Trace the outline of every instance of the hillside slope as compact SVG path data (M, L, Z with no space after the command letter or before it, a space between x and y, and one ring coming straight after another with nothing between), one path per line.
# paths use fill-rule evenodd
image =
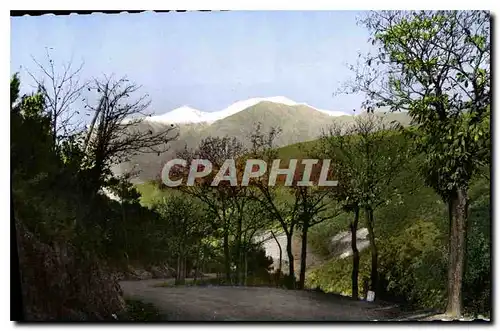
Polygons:
M217 135L225 135L238 137L245 141L247 137L251 134L255 124L261 121L264 132L268 130L272 127L280 127L283 133L277 138L276 145L281 146L313 139L321 134L322 130L337 121L347 121L352 117L347 115L336 117L329 116L310 107L302 105L286 105L264 101L248 108L243 111L216 122L207 128L205 133L212 136Z
M186 146L194 149L204 138L211 136L225 136L238 137L248 148L249 144L249 136L258 122L262 123L262 132L266 132L273 127L279 127L283 130L274 143L278 146L284 146L317 139L324 129L335 123L345 124L354 122L355 117L350 115L340 116L331 116L305 105L289 105L267 101L263 101L256 104L225 118L216 121L212 123L174 124L179 133L179 138L175 141L170 142L168 151L159 155L142 153L131 157L129 161L116 166L112 170L117 174L133 170L140 170L139 176L134 179L135 184L153 179L160 175L162 166L167 160L171 159ZM397 121L405 126L410 122L409 116L405 113L380 113L387 123ZM145 121L139 125L139 130L149 130L156 132L165 129L173 124Z

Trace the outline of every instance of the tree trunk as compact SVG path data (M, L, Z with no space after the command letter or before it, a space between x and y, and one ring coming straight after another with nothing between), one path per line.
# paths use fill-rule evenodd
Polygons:
M55 150L57 147L57 116L57 105L55 105L54 108L54 110L52 122L52 131L53 144ZM55 102L57 101L56 99Z
M294 262L294 258L292 250L292 242L293 232L290 232L286 235L287 239L287 254L289 262L289 276L292 283L292 289L295 289L295 281Z
M378 253L375 240L374 228L374 224L373 209L368 206L365 210L366 215L365 215L369 234L369 238L371 250L371 261L370 290L375 292L375 300L376 298L378 282Z
M230 261L229 240L229 232L227 228L227 226L224 230L223 241L224 257L224 261L225 279L227 284L231 284L231 270Z
M246 255L246 247L245 249L241 251L240 258L240 264L241 266L239 276L241 285L244 285L246 274L246 267L245 263Z
M243 266L241 246L242 228L242 223L241 212L239 218L238 216L237 224L236 239L235 237L236 243L236 254L237 258L236 265L236 283L237 285L241 285L242 281L242 270L241 270Z
M175 280L176 285L180 284L182 276L181 273L182 268L181 265L181 256L180 251L177 258L176 273L176 282Z
M457 188L450 197L449 205L451 218L450 223L449 248L448 292L448 301L446 310L446 314L452 317L456 318L460 317L462 308L462 284L464 272L464 266L466 247L467 215L468 217L468 197L466 188Z
M128 251L129 251L128 240L127 232L126 219L126 213L125 211L123 198L121 198L121 203L122 219L123 225L122 227L124 235L125 242L124 244L125 252L125 256L127 261L127 265L129 264Z
M279 252L279 265L277 275L277 283L279 286L279 283L282 271L282 249L281 245L278 240L273 231L271 231L271 233L278 246Z
M88 131L85 140L84 149L84 153L88 152L87 151L88 146L94 130L97 119L102 111L102 107L104 102L104 97L102 97L99 102L99 105L92 120Z
M244 255L244 263L245 267L244 276L244 283L245 287L247 285L248 269L247 251L248 250L245 250Z
M198 245L197 250L197 251L195 263L193 270L194 270L194 276L193 274L194 281L196 284L197 278L199 267L200 261L199 263L200 255L200 248Z
M185 284L185 282L187 271L187 258L184 253L182 268L183 266L182 274L183 278L182 276L182 284Z
M359 218L359 207L355 207L354 214L354 219L350 226L351 234L351 247L353 252L352 281L352 298L358 300L359 296L358 284L359 264L359 252L357 246L357 230Z
M201 280L205 279L204 278L204 274L206 270L205 259L205 253L202 251L200 266L201 266L200 273Z
M184 247L180 246L179 251L177 262L177 270L176 285L183 285L185 282L185 266Z
M301 254L301 258L300 271L298 289L304 289L305 283L305 276L307 257L307 237L309 226L309 218L305 217L304 222L302 229L302 233Z
M177 256L177 262L175 266L175 283L177 283L179 282L179 278L181 275L181 257L180 252Z

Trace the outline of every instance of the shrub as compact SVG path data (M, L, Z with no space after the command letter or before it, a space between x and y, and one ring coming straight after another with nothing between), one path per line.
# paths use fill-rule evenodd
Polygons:
M406 301L419 307L432 308L442 308L445 301L446 277L447 264L445 259L446 255L446 248L443 243L444 237L437 227L433 222L419 220L398 236L394 236L382 245L380 251L380 272L387 282L386 291L390 294L400 297L404 297Z
M306 288L317 289L327 293L337 293L346 296L352 296L352 257L342 258L333 258L326 263L306 274ZM358 278L358 283L360 287L359 295L361 296L363 292L362 285L364 278L369 277L370 273L370 255L368 251L364 251L360 253L360 262Z

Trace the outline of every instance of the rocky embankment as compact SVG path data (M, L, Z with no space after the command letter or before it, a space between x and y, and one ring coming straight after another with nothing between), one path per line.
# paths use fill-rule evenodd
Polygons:
M43 243L19 222L16 225L20 267L22 295L22 301L24 309L24 321L91 320L95 321L104 320L112 320L125 311L125 304L120 286L117 279L102 261L86 256L69 243L65 242Z

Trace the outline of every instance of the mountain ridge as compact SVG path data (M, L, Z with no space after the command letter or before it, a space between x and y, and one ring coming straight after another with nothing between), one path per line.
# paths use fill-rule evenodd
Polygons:
M340 111L334 111L317 108L305 103L300 103L283 96L275 96L273 97L258 97L237 101L223 109L218 111L208 112L197 109L187 105L182 106L162 114L149 117L146 118L147 121L168 124L209 123L210 124L238 113L247 109L261 102L269 102L291 106L303 105L329 116L339 116L350 115Z
M330 116L304 104L295 104L289 105L268 101L261 101L241 111L235 112L231 115L210 123L205 122L193 123L181 123L174 125L179 134L179 139L169 142L169 150L159 155L155 153L143 153L131 156L130 160L114 167L113 172L119 175L136 169L140 171L140 175L136 178L135 183L142 182L157 178L160 174L163 164L185 148L192 149L196 148L202 140L208 137L222 136L237 137L246 148L250 142L249 137L257 123L261 123L262 132L267 132L273 127L281 127L282 133L276 138L275 146L280 147L317 139L324 130L335 123L342 125L352 123L358 115L362 117L364 113L354 115ZM137 129L144 131L160 132L171 127L171 124L155 121L143 121L137 124ZM409 124L410 117L404 113L389 113L378 113L388 123L395 120L405 125ZM192 114L197 115L194 110Z

